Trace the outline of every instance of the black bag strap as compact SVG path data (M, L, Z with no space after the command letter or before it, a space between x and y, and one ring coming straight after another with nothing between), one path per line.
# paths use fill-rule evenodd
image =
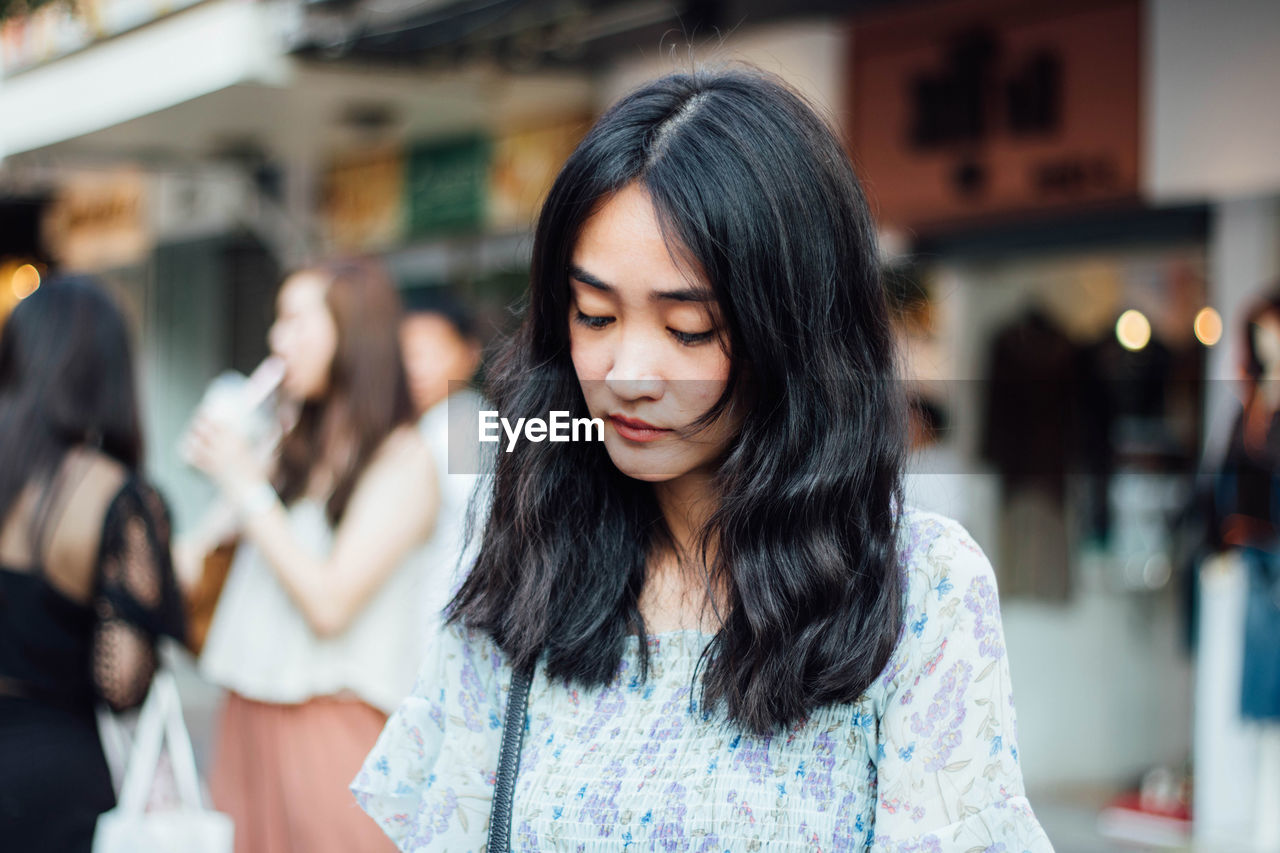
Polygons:
M490 819L489 832L486 853L508 853L510 846L510 827L513 809L514 789L524 734L529 692L534 667L532 663L513 672L506 710Z

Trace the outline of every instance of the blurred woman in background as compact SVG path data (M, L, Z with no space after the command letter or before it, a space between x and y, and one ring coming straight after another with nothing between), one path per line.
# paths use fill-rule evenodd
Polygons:
M187 459L211 478L239 515L241 540L205 643L200 665L206 677L230 691L218 728L211 786L216 806L236 819L237 851L365 851L387 848L387 841L354 809L346 786L391 711L411 687L419 649L419 562L408 557L431 533L439 501L430 451L416 430L396 334L402 306L384 269L368 261L338 261L291 274L280 290L269 346L284 363L283 396L300 408L273 461L265 466L234 425L199 413L186 440Z
M474 497L485 497L477 488L481 461L469 440L481 410L488 408L480 394L469 384L480 366L482 351L474 317L462 301L443 288L422 288L405 292L406 316L399 331L411 397L419 417L418 428L433 453L438 479L440 503L434 531L423 556L429 575L424 581L423 618L424 642L428 642L436 629L441 612L457 588L475 552L463 548L467 509Z
M99 700L118 712L141 704L157 665L156 644L160 636L180 637L184 630L181 602L169 554L170 521L163 499L141 476L143 449L128 332L123 317L105 293L86 278L53 279L17 306L0 333L0 844L11 850L90 851L97 816L114 805L112 782L98 737L94 706Z

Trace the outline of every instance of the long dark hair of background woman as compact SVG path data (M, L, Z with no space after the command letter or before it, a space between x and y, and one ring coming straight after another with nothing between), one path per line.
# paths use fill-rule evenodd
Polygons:
M128 332L123 319L106 294L88 278L69 277L47 283L15 308L0 339L0 518L4 518L25 485L32 480L44 481L52 474L69 448L82 444L96 447L134 472L144 456Z

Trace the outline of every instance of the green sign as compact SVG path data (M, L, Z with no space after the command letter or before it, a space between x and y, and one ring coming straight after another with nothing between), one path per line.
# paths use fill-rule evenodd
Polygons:
M409 234L413 237L452 231L478 230L484 225L491 156L491 143L486 137L471 136L461 139L420 144L411 148L408 159L406 203Z

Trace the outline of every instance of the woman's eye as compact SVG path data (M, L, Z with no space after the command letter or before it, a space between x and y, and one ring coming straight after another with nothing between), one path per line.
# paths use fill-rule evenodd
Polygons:
M712 339L714 335L714 330L698 333L688 333L673 329L669 329L672 335L682 344L688 346L692 346L706 342Z
M575 311L575 321L582 325L592 329L600 329L612 322L614 318L610 317L588 315L579 310Z

